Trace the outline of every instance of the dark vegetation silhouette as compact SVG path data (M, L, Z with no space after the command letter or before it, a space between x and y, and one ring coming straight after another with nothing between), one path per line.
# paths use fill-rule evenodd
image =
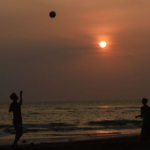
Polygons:
M148 99L144 98L142 100L143 107L142 105L141 110L141 114L135 117L135 118L139 118L137 117L143 118L143 122L141 132L141 141L143 142L147 140L148 139L150 139L150 107L147 105Z
M15 148L17 145L17 143L21 137L23 133L22 119L21 112L22 99L22 95L23 91L20 91L20 99L19 103L17 102L18 98L18 96L14 93L13 92L10 96L10 99L13 100L13 101L10 106L9 111L9 112L13 112L13 125L16 132L16 134L14 142L12 145L12 148Z

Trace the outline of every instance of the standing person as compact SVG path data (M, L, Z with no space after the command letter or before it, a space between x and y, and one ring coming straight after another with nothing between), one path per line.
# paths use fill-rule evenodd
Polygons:
M16 134L14 142L12 145L12 148L15 148L17 145L18 140L19 140L22 135L23 131L22 122L21 110L22 100L22 95L23 91L20 91L20 99L19 103L17 102L18 98L18 96L14 93L13 92L10 96L10 99L13 100L13 101L10 106L9 111L9 112L13 112L13 122L14 128L16 132Z
M150 107L147 105L148 99L144 98L142 100L143 107L142 105L141 110L141 115L136 116L135 118L139 118L137 117L143 118L143 123L141 131L141 141L145 141L150 138Z

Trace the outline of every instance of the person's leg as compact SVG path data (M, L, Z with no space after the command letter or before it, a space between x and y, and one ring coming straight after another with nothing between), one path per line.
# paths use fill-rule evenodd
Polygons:
M146 123L143 123L141 131L141 142L145 142L146 138Z
M150 123L147 123L146 132L146 139L150 139Z
M16 134L14 142L12 145L14 147L18 146L17 145L17 143L21 137L23 132L22 125L23 124L16 124L14 125L16 132Z

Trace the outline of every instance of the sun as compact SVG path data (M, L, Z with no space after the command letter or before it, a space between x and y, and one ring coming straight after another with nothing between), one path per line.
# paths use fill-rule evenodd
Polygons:
M105 48L107 44L106 43L105 41L101 41L100 43L100 47L103 48Z

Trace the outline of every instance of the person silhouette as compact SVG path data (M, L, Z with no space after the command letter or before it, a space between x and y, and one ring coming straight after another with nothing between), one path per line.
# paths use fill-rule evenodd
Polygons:
M9 110L9 114L11 112L13 112L13 125L16 132L15 140L14 141L12 145L12 148L15 148L17 145L17 143L21 137L23 133L22 120L21 111L22 99L22 95L23 91L20 91L20 99L19 103L17 102L18 98L19 97L15 94L17 93L13 93L10 95L10 99L13 100L13 101L10 106Z
M148 100L147 98L143 98L142 101L143 106L141 108L141 115L136 116L135 118L139 118L137 117L143 118L143 122L141 132L141 141L143 142L150 138L150 108L147 104Z

